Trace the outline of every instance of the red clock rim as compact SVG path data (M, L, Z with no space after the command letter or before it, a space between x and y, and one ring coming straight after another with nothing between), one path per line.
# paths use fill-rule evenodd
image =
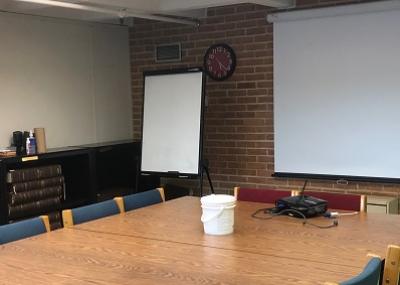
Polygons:
M215 44L210 46L207 50L204 56L203 63L204 69L207 75L211 78L218 81L226 80L228 78L233 75L236 65L236 55L232 47L227 44L223 43L218 43L220 44ZM213 50L217 48L222 47L226 49L231 54L232 62L232 66L231 70L226 74L228 75L219 78L214 76L209 70L206 61L207 63L208 56L211 52Z

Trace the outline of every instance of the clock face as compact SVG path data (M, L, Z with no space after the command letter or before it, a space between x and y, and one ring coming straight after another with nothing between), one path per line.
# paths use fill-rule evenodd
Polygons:
M204 59L204 67L206 72L212 79L217 80L224 80L230 77L233 73L236 66L236 57L234 52L232 48L226 44L217 44L211 46L206 52Z

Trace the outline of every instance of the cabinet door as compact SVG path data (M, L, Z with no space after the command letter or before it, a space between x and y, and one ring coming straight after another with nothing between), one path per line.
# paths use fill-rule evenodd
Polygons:
M386 214L387 212L387 206L385 205L372 205L368 204L367 207L367 213L381 213Z

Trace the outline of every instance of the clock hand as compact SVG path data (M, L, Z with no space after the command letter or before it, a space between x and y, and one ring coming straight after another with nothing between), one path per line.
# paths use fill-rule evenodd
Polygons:
M216 60L218 63L221 69L225 69L223 70L228 71L228 68L224 65L222 64L220 60L219 61L217 57Z

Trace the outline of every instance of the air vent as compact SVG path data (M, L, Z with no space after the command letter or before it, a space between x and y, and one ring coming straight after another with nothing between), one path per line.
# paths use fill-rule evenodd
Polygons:
M177 43L173 44L158 45L156 48L156 62L168 62L181 61L181 44Z

